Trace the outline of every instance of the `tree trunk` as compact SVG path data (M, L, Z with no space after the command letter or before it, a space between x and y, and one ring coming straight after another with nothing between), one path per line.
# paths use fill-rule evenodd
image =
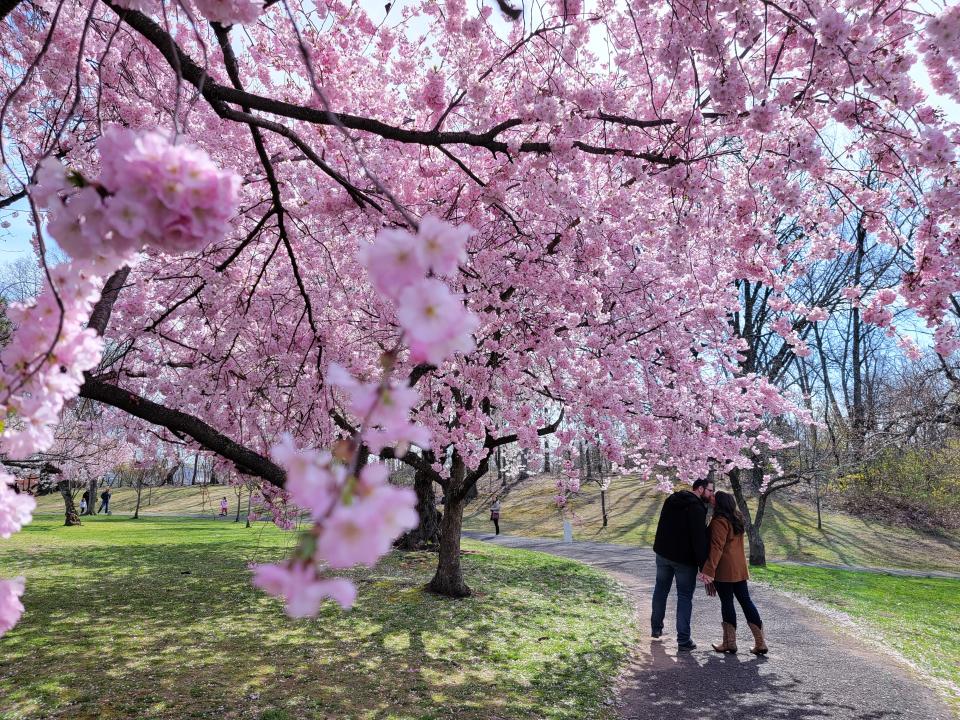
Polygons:
M608 524L608 519L606 507L606 496L605 498L606 491L603 489L601 489L601 501L602 521L602 525L605 529Z
M248 487L248 501L246 515L246 522L245 527L249 529L251 525L250 522L250 517L252 497L252 489Z
M748 534L750 550L749 555L749 562L751 566L757 566L762 567L766 565L765 548L759 526L751 524L748 527Z
M766 500L764 495L760 496L757 516L755 523L746 500L740 476L740 470L735 468L728 475L738 507L744 518L750 547L749 560L751 566L766 566L765 549L760 528L762 522L763 510Z
M70 486L69 481L65 480L60 480L57 485L64 501L65 511L65 526L79 526L81 523L74 501Z
M136 505L134 514L132 519L135 520L139 519L139 511L141 504L141 499L143 484L143 480L141 476L137 481L136 486L137 495L136 496Z
M395 543L396 547L406 550L422 550L438 544L440 540L441 513L437 510L434 489L434 474L428 471L417 469L414 478L414 488L417 498L416 508L419 518L419 523L418 527L402 535Z
M864 354L861 317L858 307L855 303L851 313L852 329L851 352L853 386L852 390L853 400L850 410L853 457L855 462L862 462L864 457L866 428L863 389L863 371ZM858 224L856 235L856 257L853 281L854 285L860 286L862 267L864 255L864 244L866 232L862 224Z
M241 504L243 488L244 487L240 486L237 495L237 506L235 520L236 523L239 523L241 508Z
M429 591L442 595L455 598L469 597L471 593L463 578L460 554L462 519L465 506L465 465L457 452L453 455L451 471L446 490L446 503L440 526L439 560L437 570L427 587Z
M544 465L544 473L551 473L551 462L549 446L547 440L544 440L543 443Z
M96 496L97 482L97 478L91 478L88 482L87 490L88 496L87 508L85 514L91 516L96 515L96 504L95 500Z
M815 485L816 506L817 514L817 526L818 530L822 530L821 500L819 476L815 475L814 479Z

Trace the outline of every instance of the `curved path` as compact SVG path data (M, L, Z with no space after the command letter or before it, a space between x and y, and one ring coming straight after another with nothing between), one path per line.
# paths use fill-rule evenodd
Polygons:
M464 533L469 537L506 546L547 552L581 561L610 572L632 592L640 617L641 639L619 684L618 709L623 720L765 719L798 720L833 718L868 720L920 719L927 720L950 720L957 717L921 678L887 654L829 625L823 616L762 585L750 586L764 620L771 651L767 658L757 658L748 653L750 637L741 614L738 634L739 652L736 656L715 654L709 643L719 639L719 603L698 588L694 601L693 637L699 648L691 653L678 653L673 628L675 590L671 593L664 638L654 641L649 638L649 607L655 574L654 555L650 549L588 542L566 544L553 540Z

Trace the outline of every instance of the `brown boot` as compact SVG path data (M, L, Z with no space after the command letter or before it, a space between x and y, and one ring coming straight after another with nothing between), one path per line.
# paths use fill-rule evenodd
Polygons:
M753 634L755 643L750 652L756 655L764 655L768 653L768 648L765 641L762 626L749 623L749 627Z
M721 645L713 644L712 646L715 651L722 653L729 653L734 654L737 652L736 637L736 627L730 623L722 622L723 638Z

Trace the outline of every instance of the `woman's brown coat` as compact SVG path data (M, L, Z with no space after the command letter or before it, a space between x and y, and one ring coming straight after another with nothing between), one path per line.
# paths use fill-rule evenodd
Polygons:
M744 547L744 533L735 534L732 525L726 518L715 516L711 521L708 527L708 532L710 543L708 558L702 570L703 574L713 577L715 581L726 582L737 582L749 579Z

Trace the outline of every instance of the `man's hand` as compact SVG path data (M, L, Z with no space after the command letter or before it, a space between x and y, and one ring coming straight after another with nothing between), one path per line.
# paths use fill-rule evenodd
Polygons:
M713 582L705 584L705 589L709 597L713 597L717 595L715 584Z

